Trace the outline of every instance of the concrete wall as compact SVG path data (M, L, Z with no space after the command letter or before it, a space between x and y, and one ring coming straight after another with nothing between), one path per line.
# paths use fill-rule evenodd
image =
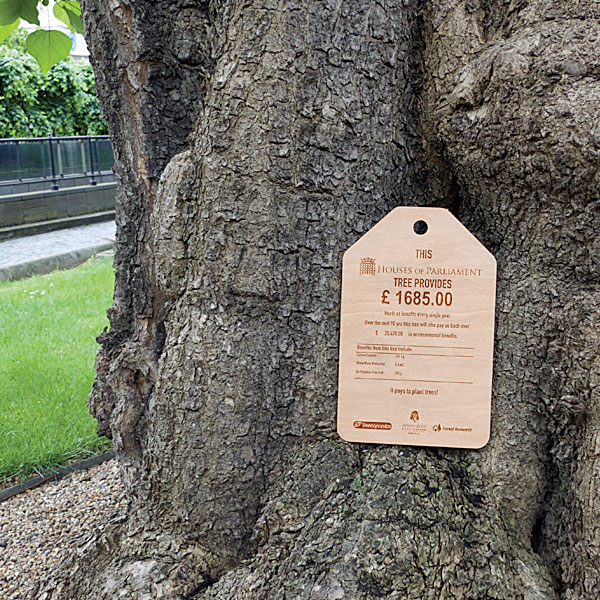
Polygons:
M15 194L0 197L0 239L33 233L45 230L81 224L93 220L97 220L114 218L114 212L116 183L102 183L92 186L87 185L60 189L56 191L44 191ZM51 227L44 227L45 222L50 223Z

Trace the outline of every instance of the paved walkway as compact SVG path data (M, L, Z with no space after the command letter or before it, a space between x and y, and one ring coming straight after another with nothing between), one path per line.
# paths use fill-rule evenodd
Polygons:
M103 245L115 240L115 223L111 221L98 223L13 239L0 242L0 268L3 268L38 259L63 254L84 248Z
M67 267L72 266L75 258L84 260L88 257L110 246L115 238L115 225L114 221L103 222L8 240L0 242L0 280L20 278L26 273L30 274L49 271L62 266Z

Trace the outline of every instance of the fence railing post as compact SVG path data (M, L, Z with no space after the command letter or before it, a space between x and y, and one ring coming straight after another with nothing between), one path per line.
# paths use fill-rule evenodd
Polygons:
M20 153L18 145L19 143L17 140L15 143L16 160L17 166L18 180L21 181L22 179Z
M88 146L90 165L90 171L91 171L90 175L89 184L92 185L96 185L97 183L95 177L94 159L93 154L93 149L90 135L87 139L88 141Z
M52 141L52 136L49 134L48 139L50 156L51 168L51 180L52 182L50 188L52 190L58 190L59 188L57 181L56 171L55 167L54 152Z

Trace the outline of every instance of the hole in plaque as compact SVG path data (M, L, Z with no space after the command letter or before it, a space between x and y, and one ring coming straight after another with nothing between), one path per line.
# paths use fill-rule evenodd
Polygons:
M425 234L428 230L428 226L426 222L422 220L418 220L420 221L415 222L413 226L413 229L416 234L421 235Z

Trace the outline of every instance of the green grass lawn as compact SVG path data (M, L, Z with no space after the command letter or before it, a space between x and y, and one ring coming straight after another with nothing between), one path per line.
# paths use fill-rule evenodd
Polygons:
M92 259L78 268L8 283L0 283L0 483L16 476L22 477L60 465L72 459L92 454L108 447L108 440L97 437L95 420L88 413L86 401L94 376L94 361L98 346L94 338L109 324L105 313L112 301L114 277L111 258Z

